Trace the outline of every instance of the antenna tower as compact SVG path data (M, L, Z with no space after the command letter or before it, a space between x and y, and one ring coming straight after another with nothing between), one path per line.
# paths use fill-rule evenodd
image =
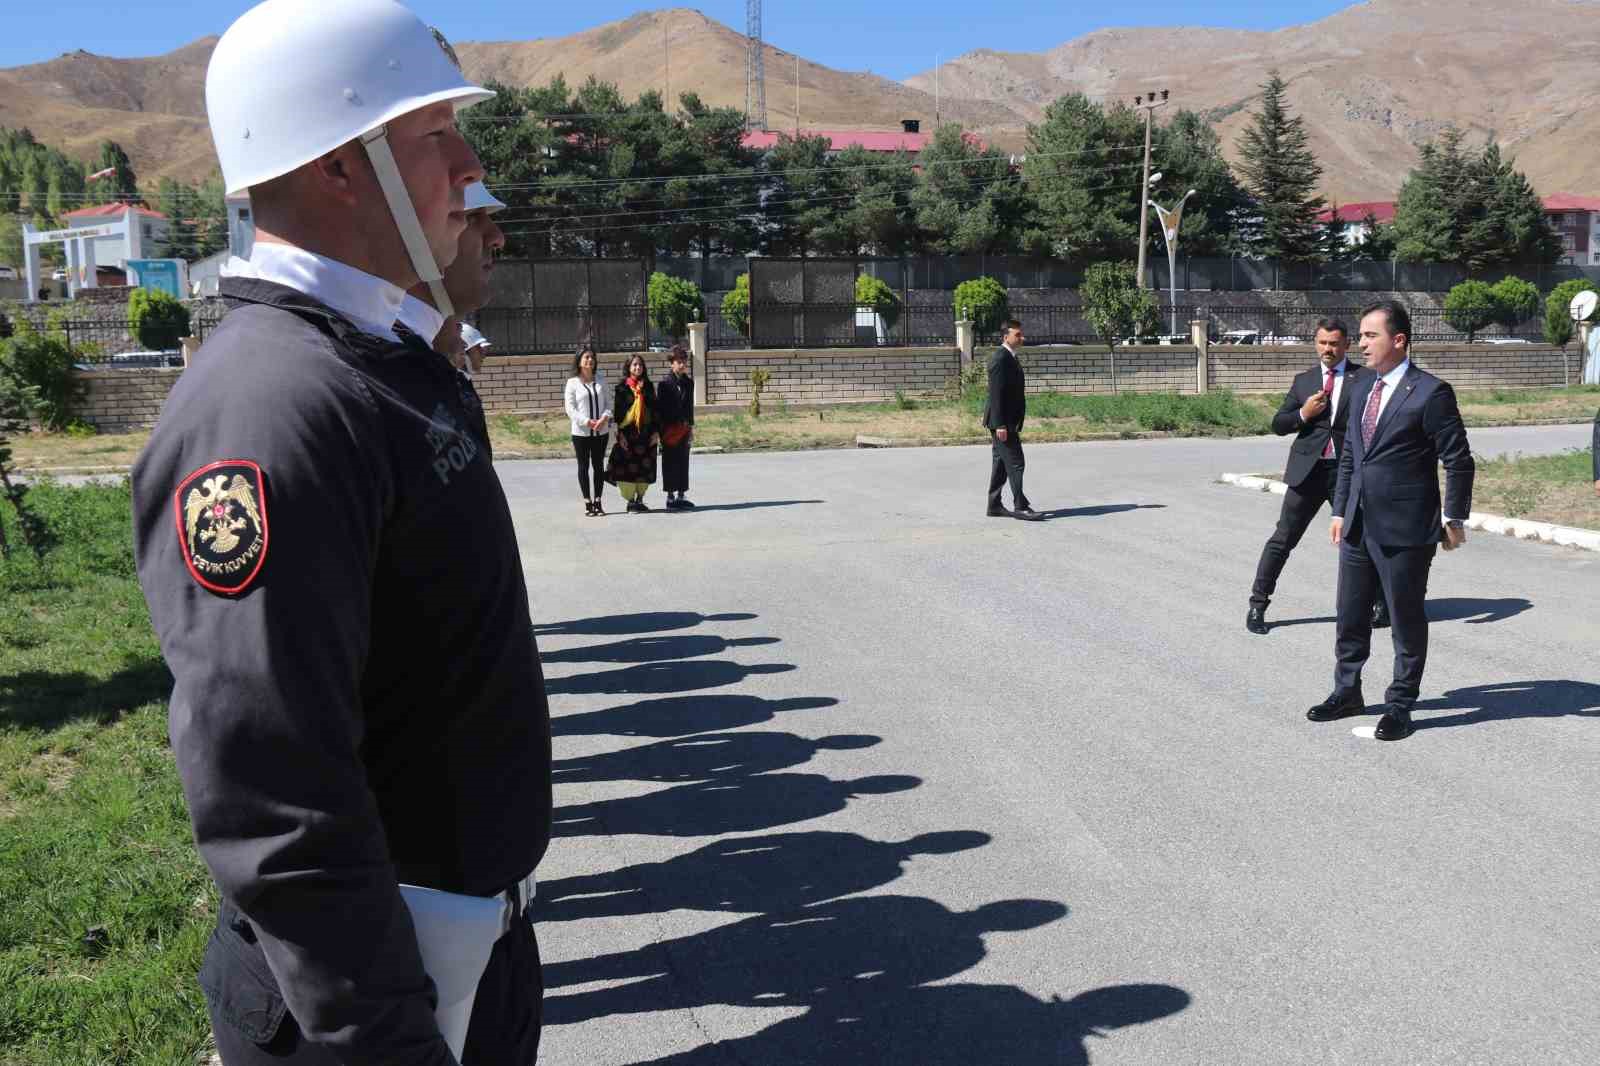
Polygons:
M746 129L765 130L768 124L765 94L764 49L762 38L762 0L747 0L746 108Z

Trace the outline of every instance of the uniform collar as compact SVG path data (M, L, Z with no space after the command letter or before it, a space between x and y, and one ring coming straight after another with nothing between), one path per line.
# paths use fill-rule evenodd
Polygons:
M393 327L406 294L398 286L341 262L292 245L258 241L253 247L249 260L231 257L220 271L224 277L246 278L275 283L304 293L347 319L363 331L391 341L399 341ZM436 331L425 339L430 343Z
M398 321L431 346L444 327L446 317L430 304L406 292L397 315Z

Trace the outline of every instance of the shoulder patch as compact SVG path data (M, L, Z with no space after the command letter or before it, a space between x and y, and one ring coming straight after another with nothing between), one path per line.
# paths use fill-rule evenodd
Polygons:
M259 465L251 460L228 459L207 464L182 479L175 492L173 502L180 552L193 579L204 588L223 595L236 595L245 592L260 572L268 547L268 512L263 473Z

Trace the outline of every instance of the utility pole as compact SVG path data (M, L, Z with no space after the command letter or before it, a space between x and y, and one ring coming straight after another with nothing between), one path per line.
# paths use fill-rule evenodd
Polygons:
M800 57L796 53L795 58L795 139L798 140L800 136L801 121L800 100Z
M936 134L940 124L940 103L941 99L940 88L941 83L940 78L940 68L942 64L942 54L936 54L935 81L935 108L934 131Z
M1137 286L1142 289L1146 283L1145 275L1151 153L1151 144L1153 113L1156 108L1163 106L1168 102L1168 90L1160 90L1158 102L1156 92L1135 98L1135 108L1145 113L1145 135L1143 165L1141 184L1139 240L1137 260Z

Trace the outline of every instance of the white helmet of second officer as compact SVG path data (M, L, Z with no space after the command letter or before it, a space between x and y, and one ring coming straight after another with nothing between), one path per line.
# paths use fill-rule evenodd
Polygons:
M416 112L446 104L457 110L494 94L466 80L445 40L395 0L266 0L242 15L217 42L206 75L207 115L229 195L285 176L354 141L361 142L418 279L436 284L463 225L465 188L482 174L480 170L464 176L438 168L420 177L403 174L391 147L388 126ZM449 215L448 232L429 233L419 219L415 202L424 190L408 188L408 182L451 182L447 211L429 211L430 229L442 228L434 215Z

